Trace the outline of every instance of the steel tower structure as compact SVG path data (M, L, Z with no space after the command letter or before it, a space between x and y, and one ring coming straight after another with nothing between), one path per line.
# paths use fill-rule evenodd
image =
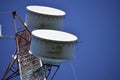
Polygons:
M15 32L16 48L16 49L12 57L12 59L7 68L3 76L2 80L9 80L21 74L20 78L21 77L25 79L26 77L27 79L25 80L29 79L31 77L29 75L29 78L28 78L28 74L26 74L26 75L22 73L27 72L29 71L27 70L35 70L39 68L41 64L40 65L39 59L30 54L29 55L29 51L30 45L29 47L31 39L31 34L30 32L24 24L20 17L19 16L16 12L17 11L12 12L13 16L13 17ZM22 25L22 28L18 29L17 26L16 21L16 17L18 20Z
M15 77L18 76L20 76L21 80L45 80L49 78L50 78L52 80L54 77L60 66L61 65L54 65L48 64L44 64L44 62L40 62L42 61L38 58L29 53L31 40L31 33L25 25L21 18L20 17L15 10L13 13L12 11L14 25L15 33L16 49L12 56L12 59L8 65L7 69L6 70L3 75L2 80L10 80ZM52 76L50 77L49 77L52 69L53 66L56 69ZM17 21L19 21L22 26L22 28L18 28L17 25Z

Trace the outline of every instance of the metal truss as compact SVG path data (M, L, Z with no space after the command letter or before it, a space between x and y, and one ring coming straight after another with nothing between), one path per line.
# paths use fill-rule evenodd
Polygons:
M20 76L20 79L23 80L47 80L45 79L49 80L47 79L50 78L50 80L53 80L54 76L55 76L57 71L58 71L59 67L59 65L42 64L40 63L42 63L39 58L36 57L31 54L29 54L30 47L31 37L31 33L28 29L24 24L20 17L19 16L16 12L15 10L13 13L12 11L14 25L15 33L16 49L12 56L12 58L6 70L3 75L2 80L10 80L14 78L15 77ZM51 71L52 69L52 67L56 67L56 71L53 74L51 78L50 77L51 75L49 74L53 71ZM16 17L17 19L20 23L22 26L22 28L17 28L17 26ZM36 74L38 72L40 73L38 73L36 77Z

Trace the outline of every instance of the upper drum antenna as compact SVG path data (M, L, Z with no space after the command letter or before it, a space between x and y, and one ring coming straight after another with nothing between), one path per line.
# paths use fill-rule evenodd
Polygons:
M50 7L44 6L30 5L32 6L28 6L26 7L27 11L25 21L26 26L32 31L34 30L41 29L49 29L58 30L62 30L63 25L64 17L66 13L63 11L62 10Z

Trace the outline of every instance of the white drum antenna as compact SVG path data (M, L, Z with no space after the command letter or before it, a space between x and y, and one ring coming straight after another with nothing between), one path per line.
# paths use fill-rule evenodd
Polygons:
M1 30L2 26L0 23L0 37L4 37L2 35L2 28Z

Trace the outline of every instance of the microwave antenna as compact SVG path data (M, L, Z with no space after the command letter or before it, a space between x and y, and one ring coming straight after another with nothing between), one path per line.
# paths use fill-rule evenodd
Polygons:
M25 19L25 24L15 10L12 12L14 25L15 33L16 49L12 56L12 59L9 64L3 76L2 80L9 80L15 77L20 75L20 79L23 80L49 80L47 79L53 80L54 77L59 69L60 65L60 64L73 58L74 56L74 48L76 41L77 43L77 38L75 35L62 31L63 22L65 14L65 12L61 10L54 8L43 6L39 6L34 5L30 6L27 6L27 11ZM17 20L22 26L22 28L18 28L17 25ZM0 37L2 37L1 31L0 32ZM52 71L53 67L56 70ZM51 74L52 72L52 76Z

